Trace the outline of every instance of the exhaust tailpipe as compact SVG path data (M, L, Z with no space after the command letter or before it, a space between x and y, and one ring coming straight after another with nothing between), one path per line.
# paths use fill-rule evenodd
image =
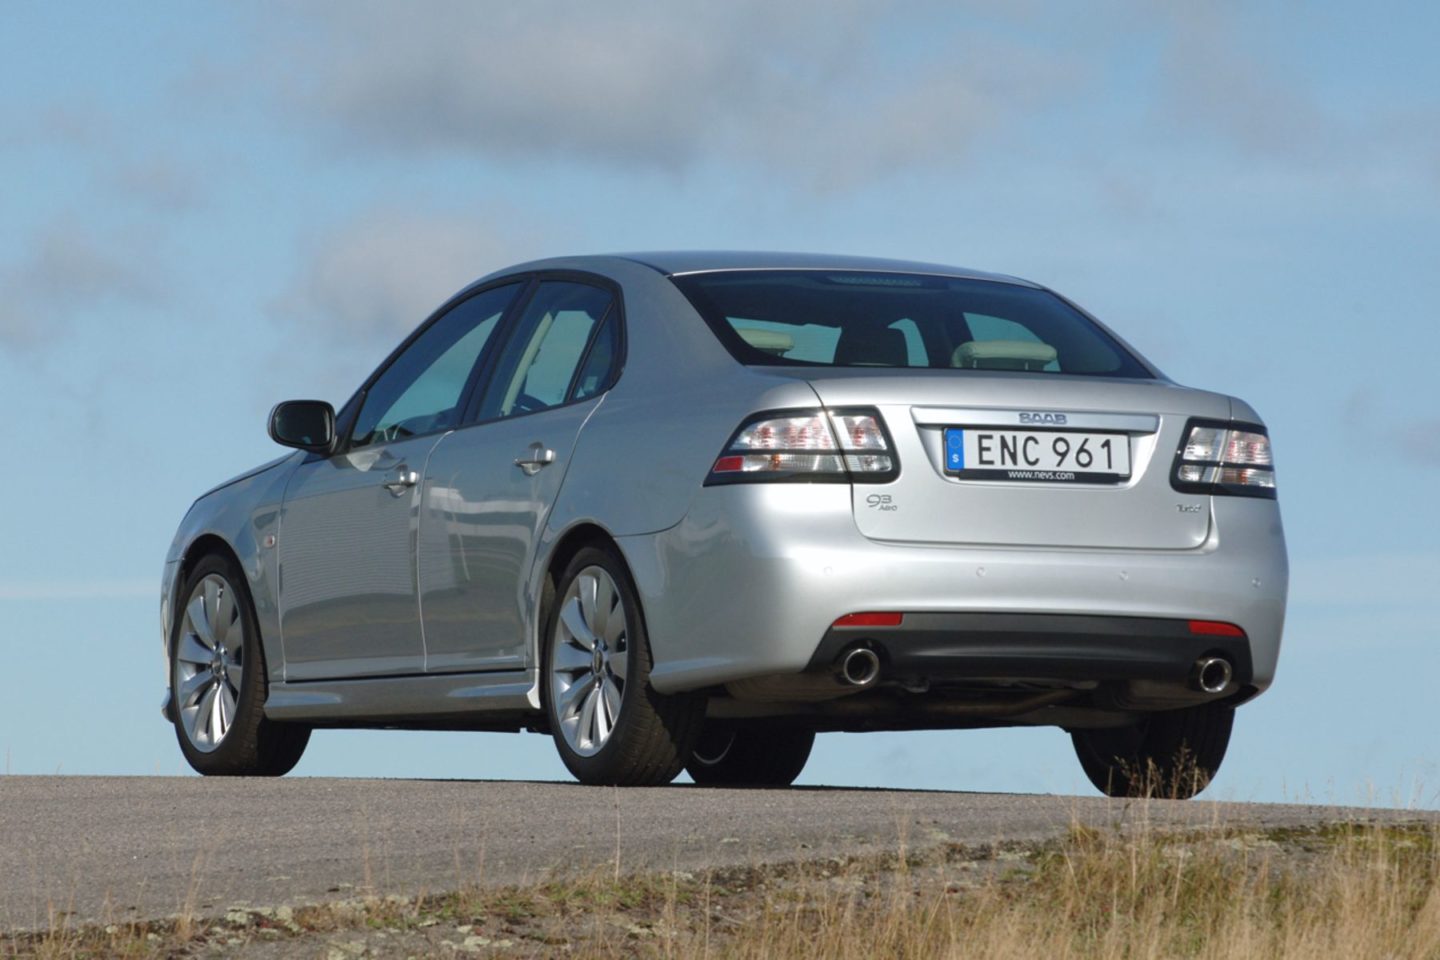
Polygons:
M857 687L867 687L872 685L878 680L880 673L880 659L874 651L866 647L857 647L844 654L840 661L840 677L845 683Z
M1230 662L1222 657L1211 656L1198 659L1193 666L1191 674L1191 683L1193 687L1205 693L1216 694L1223 692L1231 682L1233 671Z

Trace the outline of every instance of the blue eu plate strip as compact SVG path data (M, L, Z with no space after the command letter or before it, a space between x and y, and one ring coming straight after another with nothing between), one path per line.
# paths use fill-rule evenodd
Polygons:
M964 453L963 430L959 429L946 429L944 433L945 445L946 470L956 471L964 469Z

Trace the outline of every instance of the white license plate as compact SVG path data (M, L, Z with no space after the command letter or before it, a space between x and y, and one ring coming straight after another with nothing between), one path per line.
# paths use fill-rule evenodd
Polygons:
M1122 433L1055 432L982 428L945 428L944 433L945 473L967 479L1056 482L1115 482L1130 476L1129 437Z

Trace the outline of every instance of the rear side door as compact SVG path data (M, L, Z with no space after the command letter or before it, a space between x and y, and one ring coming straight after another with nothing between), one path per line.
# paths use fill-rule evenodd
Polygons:
M281 619L287 681L417 673L424 669L424 647L418 605L415 558L421 480L434 445L461 421L491 338L523 284L509 284L471 296L441 313L388 362L367 388L345 449L332 457L311 459L297 468L287 487L278 539Z
M568 280L542 280L518 317L479 397L476 424L447 435L430 454L420 520L419 575L428 672L507 670L524 668L531 617L538 606L529 582L539 538L565 475L578 433L616 375L623 335L617 294L601 284Z

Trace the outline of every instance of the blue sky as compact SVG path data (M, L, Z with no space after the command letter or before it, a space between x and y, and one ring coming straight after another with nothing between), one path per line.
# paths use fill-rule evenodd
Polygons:
M1440 9L1431 4L1219 3L1209 5L831 2L699 4L13 3L0 38L0 396L7 417L9 507L0 516L0 743L11 773L180 773L187 769L157 709L164 681L156 612L159 568L174 527L195 494L278 451L264 436L265 412L286 396L344 396L445 295L488 270L534 255L673 247L809 249L951 262L1026 276L1063 290L1117 328L1177 381L1244 396L1271 424L1292 561L1290 617L1276 687L1240 713L1230 756L1210 795L1246 799L1374 800L1440 806L1436 697L1440 636L1429 602L1440 580L1440 391L1436 385L1440 269ZM823 737L801 782L1063 792L1089 790L1061 732L1036 730ZM546 739L529 736L349 732L317 734L297 774L560 778L565 774Z

